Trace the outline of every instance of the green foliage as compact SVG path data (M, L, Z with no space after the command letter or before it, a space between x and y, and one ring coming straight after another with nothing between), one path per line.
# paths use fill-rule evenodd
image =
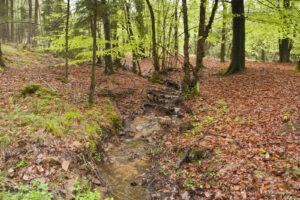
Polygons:
M16 192L0 192L0 199L7 200L50 200L52 199L50 190L49 192L48 186L46 183L42 183L42 182L38 180L34 180L30 185L19 185L17 189L19 190ZM90 185L86 182L79 182L75 184L75 200L99 200L100 198L100 193L96 191L92 191ZM112 200L114 199L109 199Z
M18 162L15 167L16 169L20 169L26 167L28 165L28 161L26 160L22 160Z
M100 193L95 191L95 192L91 190L91 188L90 184L86 181L80 181L75 184L75 191L76 195L75 200L99 200L100 198Z
M27 186L23 185L19 185L17 193L8 192L4 192L0 193L0 195L1 199L6 200L42 200L40 199L47 200L51 200L51 194L48 190L48 188L47 184L41 183L41 182L37 180L33 182L32 183L32 184Z

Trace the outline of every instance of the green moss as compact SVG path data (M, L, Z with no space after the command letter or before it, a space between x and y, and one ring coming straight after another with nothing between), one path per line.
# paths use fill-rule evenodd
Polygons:
M32 84L28 84L30 85L25 85L21 88L20 92L23 97L29 96L35 94L40 97L44 98L48 98L51 99L58 96L56 92L42 86L43 85Z

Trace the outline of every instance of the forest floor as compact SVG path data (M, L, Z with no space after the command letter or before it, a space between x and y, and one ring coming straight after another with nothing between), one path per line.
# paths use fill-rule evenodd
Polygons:
M300 197L300 74L293 71L293 65L269 63L247 62L247 70L239 74L225 77L220 72L229 64L219 62L213 59L207 59L201 85L200 95L182 103L182 115L179 123L172 123L160 136L152 138L156 140L155 147L150 149L152 166L143 175L141 185L147 187L153 200L165 197L173 197L177 199L296 199ZM109 193L107 185L102 179L101 172L97 168L98 163L106 162L106 151L123 143L121 126L125 126L128 118L132 119L145 114L144 103L147 99L146 91L150 89L162 89L166 86L149 82L148 80L126 71L119 70L111 76L105 76L101 68L97 68L97 104L91 108L86 104L89 87L89 79L90 69L88 65L70 68L69 82L65 84L62 78L63 69L54 66L62 61L49 55L17 50L8 46L4 51L8 58L10 68L0 73L0 147L1 153L0 170L0 183L2 190L13 192L17 191L20 183L27 184L36 179L48 183L52 195L69 199L77 195L93 195L94 188L105 196ZM179 82L183 72L178 68L170 71L164 78ZM174 168L186 150L191 150L188 158L178 170ZM148 73L150 61L146 59L142 67L143 72ZM27 86L43 85L29 95Z

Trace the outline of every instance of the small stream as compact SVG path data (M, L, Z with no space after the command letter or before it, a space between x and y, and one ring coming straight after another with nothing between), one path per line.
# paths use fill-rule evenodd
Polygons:
M115 200L144 200L151 199L150 193L148 192L146 188L136 184L136 179L143 174L150 165L150 158L149 153L153 145L151 141L152 136L161 131L163 131L162 124L172 121L171 117L158 117L154 115L144 115L136 118L125 128L126 134L130 135L130 138L125 139L121 143L110 147L107 152L110 162L103 163L99 168L102 178L106 181L111 196L113 196Z

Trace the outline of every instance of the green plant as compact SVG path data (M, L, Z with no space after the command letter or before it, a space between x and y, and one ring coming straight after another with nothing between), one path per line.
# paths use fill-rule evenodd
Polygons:
M291 169L291 173L294 178L299 178L300 176L300 168L296 166L293 166Z
M0 148L3 148L9 145L10 145L11 141L11 139L8 134L0 133Z
M96 191L92 191L91 188L91 186L88 181L84 180L79 180L81 181L77 181L74 186L75 186L75 191L76 197L75 195L75 200L99 200L100 198L100 193Z
M28 161L26 160L22 160L18 162L15 167L16 169L20 169L26 167L28 165Z
M66 112L65 115L64 115L66 119L71 120L75 120L79 121L83 119L83 117L81 113L70 111L71 112Z
M195 182L195 181L192 175L188 174L188 176L185 180L183 184L184 187L188 189L195 190L196 185Z

